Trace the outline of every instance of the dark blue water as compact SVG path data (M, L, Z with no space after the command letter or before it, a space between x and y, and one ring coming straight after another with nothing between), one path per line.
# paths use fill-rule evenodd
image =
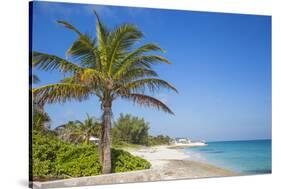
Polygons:
M271 173L272 162L271 157L271 140L252 140L250 141L237 141L215 142L209 142L207 146L202 147L186 148L185 151L193 160L205 162L223 168L239 173L254 174Z

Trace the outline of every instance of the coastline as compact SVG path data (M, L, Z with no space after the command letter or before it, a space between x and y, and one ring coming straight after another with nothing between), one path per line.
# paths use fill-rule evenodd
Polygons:
M186 179L207 178L214 177L235 176L240 175L231 171L217 167L204 163L188 160L189 156L185 154L182 150L178 149L170 148L170 146L156 146L152 147L132 148L123 149L132 154L143 158L149 161L152 165L150 169L135 171L109 174L94 176L74 178L53 181L41 182L33 182L33 188L45 188L68 187L81 186L104 185L109 184L132 183L137 182L160 181L169 180Z
M132 154L143 158L149 161L152 165L151 169L157 171L161 172L165 174L165 172L169 172L170 178L174 179L187 178L202 178L211 177L232 176L238 175L238 174L226 169L214 166L204 162L204 163L192 160L189 160L190 156L184 153L181 148L166 145L162 145L164 146L146 147L136 149L125 149ZM165 177L161 178L165 180Z

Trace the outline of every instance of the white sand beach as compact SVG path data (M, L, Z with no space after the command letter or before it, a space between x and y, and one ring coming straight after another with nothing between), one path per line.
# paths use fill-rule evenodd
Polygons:
M131 148L125 149L134 155L141 157L149 161L152 165L150 169L137 171L119 173L115 173L103 175L75 178L54 181L40 182L34 182L34 188L51 188L71 186L86 186L106 184L127 183L138 182L157 181L166 180L187 179L204 178L211 177L234 176L238 174L227 170L203 163L188 160L189 156L179 149L174 149L169 146L156 146L154 147Z
M144 147L140 149L126 149L132 154L143 158L149 161L152 165L151 170L156 172L161 173L161 180L173 179L188 178L199 178L210 177L227 176L231 176L236 175L236 173L220 168L204 163L192 161L188 159L191 158L180 149L174 148L170 146L157 146L155 147Z
M143 158L151 162L153 166L154 165L158 163L155 163L162 160L183 160L189 157L188 155L184 154L181 150L177 149L173 149L169 147L171 146L166 146L162 145L164 146L149 147L145 147L138 149L125 149L128 151L132 154Z

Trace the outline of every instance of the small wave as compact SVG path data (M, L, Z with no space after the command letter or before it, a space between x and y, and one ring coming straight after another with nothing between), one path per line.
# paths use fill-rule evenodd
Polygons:
M212 153L216 154L220 153L224 153L224 151L210 151L206 153Z
M210 151L215 151L212 149L200 149L199 151L207 152Z

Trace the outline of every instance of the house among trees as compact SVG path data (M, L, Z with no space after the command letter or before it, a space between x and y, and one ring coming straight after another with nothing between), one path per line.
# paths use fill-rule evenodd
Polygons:
M92 137L89 138L90 143L92 143L98 145L100 140L100 139L92 136Z

